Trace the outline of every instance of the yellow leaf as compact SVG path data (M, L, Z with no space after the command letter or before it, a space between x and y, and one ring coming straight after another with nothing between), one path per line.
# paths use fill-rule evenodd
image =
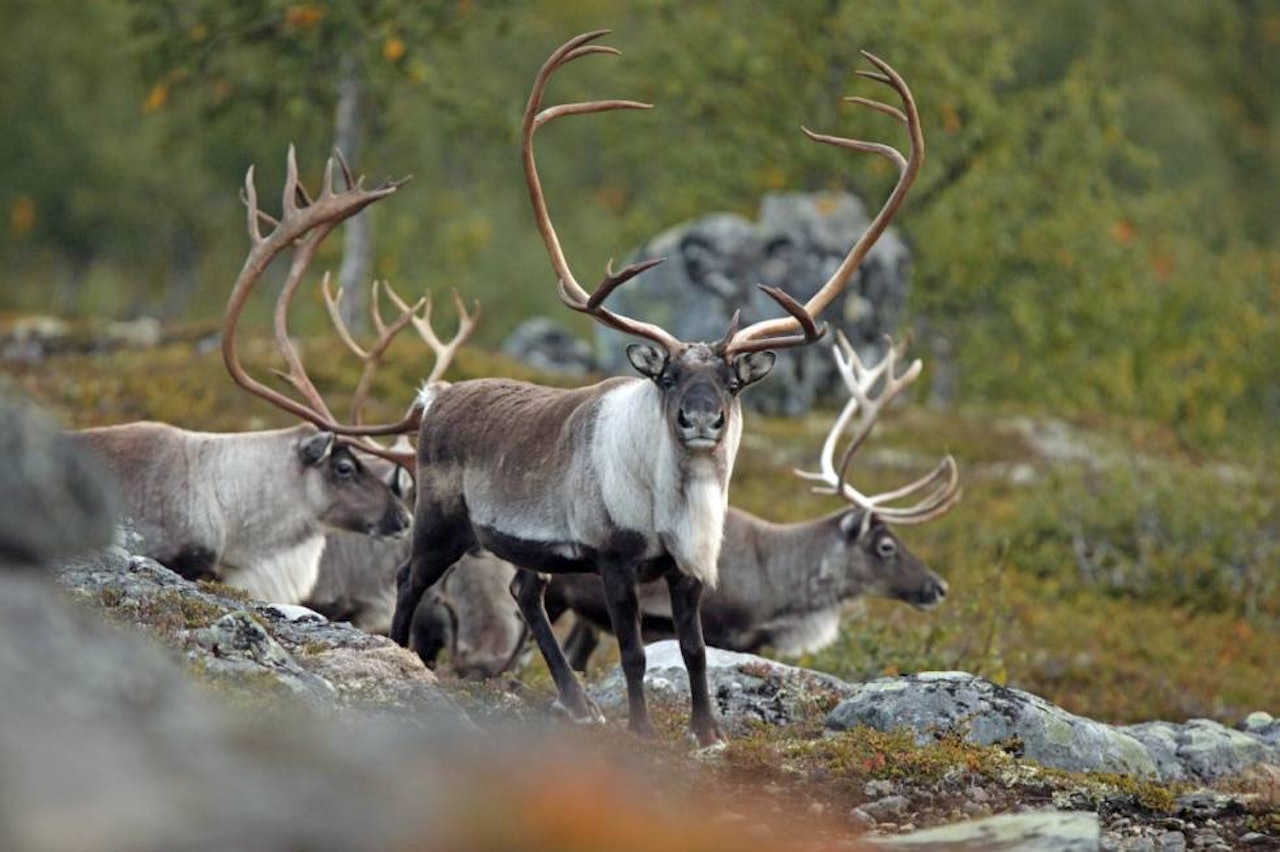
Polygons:
M399 60L406 53L406 46L403 40L397 37L391 37L384 42L382 51L384 58L391 62Z
M285 14L285 22L287 26L297 29L310 29L316 26L325 16L324 10L316 6L305 4L297 4L287 8Z
M142 105L142 109L143 113L152 113L164 108L167 104L169 93L169 89L167 83L157 83L149 91Z
M22 237L33 229L37 221L37 212L35 202L30 196L20 195L11 203L9 213L10 232L16 237Z

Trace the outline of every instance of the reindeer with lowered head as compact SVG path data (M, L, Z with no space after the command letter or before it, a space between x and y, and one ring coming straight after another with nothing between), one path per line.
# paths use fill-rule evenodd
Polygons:
M838 369L851 395L823 442L818 473L797 472L800 476L823 483L821 490L840 495L849 506L820 519L779 525L730 506L720 557L720 585L703 596L701 607L704 636L710 646L752 653L767 645L784 654L799 654L823 648L836 638L841 617L848 605L865 594L903 601L925 610L936 606L947 594L947 583L907 549L891 527L923 523L947 513L961 498L955 461L948 455L928 474L894 491L866 497L848 482L848 468L885 406L921 374L921 362L916 360L899 376L894 368L904 349L889 344L885 358L873 367L866 367L842 333L833 349ZM578 618L564 648L574 669L583 670L598 641L598 629L609 629L601 584L590 575L557 575L549 585L547 605L551 618L568 609ZM673 637L672 612L656 583L641 586L640 603L645 642ZM839 465L834 461L837 444L852 421L853 433ZM923 493L912 506L891 505Z
M477 544L520 567L512 590L556 684L561 705L577 720L600 716L576 678L554 636L542 600L551 573L599 573L611 626L619 641L629 700L629 728L644 736L652 733L641 682L645 671L637 582L661 578L667 581L673 620L692 688L691 730L703 745L724 739L709 701L699 603L704 587L714 587L727 504L727 490L743 427L738 393L770 372L776 349L813 343L825 332L814 319L839 294L901 203L920 166L924 147L917 112L906 84L885 62L864 53L879 70L858 73L889 85L902 97L906 111L862 98L851 99L899 119L908 127L913 147L910 159L886 145L804 132L816 141L884 156L899 166L900 178L888 201L830 279L803 306L780 289L765 289L789 316L738 328L736 316L722 340L711 343L682 342L658 326L615 313L602 304L617 287L654 264L654 260L608 273L593 293L585 290L573 275L551 221L533 155L535 130L558 117L622 109L648 109L647 104L619 99L540 107L549 79L568 62L593 54L618 54L614 48L593 44L606 30L577 35L552 53L537 75L524 115L522 149L526 178L537 221L566 306L608 326L648 341L628 346L627 357L643 378L619 378L568 391L497 378L426 387L418 398L421 415L412 557L403 569L391 637L405 645L415 609L424 595L467 550Z
M77 431L72 439L96 449L124 487L127 515L133 517L149 555L188 578L214 577L264 600L296 604L312 592L327 532L340 529L364 536L402 536L410 521L398 475L390 465L371 472L364 452L408 465L412 453L389 451L368 439L354 440L337 437L341 430L308 375L288 334L286 317L310 258L329 229L364 206L394 190L398 184L374 191L363 191L342 162L349 192L333 193L333 160L327 168L325 190L316 204L299 210L298 201L307 197L297 181L296 159L290 148L283 222L278 223L258 210L251 168L245 182L252 247L235 285L223 326L223 358L233 379L244 388L308 422L288 429L224 434L193 432L161 423L135 423ZM274 310L274 336L290 372L281 375L307 400L305 404L255 382L243 370L235 356L235 329L247 295L272 260L289 248L294 259ZM419 323L425 299L410 307L397 299L403 313L389 324L379 323L380 334L357 390L358 400L366 392L373 362L409 322ZM266 237L260 231L263 220L275 226Z

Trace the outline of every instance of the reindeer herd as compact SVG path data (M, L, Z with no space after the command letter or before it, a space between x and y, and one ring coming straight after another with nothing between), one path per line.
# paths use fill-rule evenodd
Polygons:
M375 283L371 302L377 339L363 347L343 323L327 275L321 285L337 335L364 366L348 422L337 420L310 379L286 328L290 305L321 242L342 221L396 192L401 181L366 190L339 156L327 163L320 192L313 199L303 186L290 148L279 219L259 209L252 166L243 186L251 248L229 297L221 341L224 364L237 385L305 422L293 428L234 434L195 433L159 423L134 423L74 433L104 457L122 484L127 506L150 556L186 576L215 578L264 600L305 605L412 647L433 666L445 655L456 672L488 677L519 661L532 636L556 684L559 707L577 721L602 718L578 679L603 629L616 636L628 692L630 729L652 734L643 688L646 640L677 638L691 684L693 735L704 745L723 740L707 688L705 644L750 652L766 646L791 655L833 642L844 608L863 595L884 595L927 609L944 599L948 585L907 550L892 528L940 517L960 499L956 465L949 456L921 479L886 493L865 496L848 481L849 466L883 408L921 373L919 360L898 372L903 348L890 345L882 362L868 368L840 334L834 358L850 395L823 444L818 472L798 474L846 502L841 510L807 523L775 524L728 505L730 482L744 426L739 394L770 373L777 349L811 345L827 331L818 318L846 286L901 204L923 161L924 145L916 104L905 82L886 62L863 52L875 69L857 73L895 90L902 108L861 97L845 98L902 122L911 138L909 156L884 144L802 131L813 141L885 157L900 175L887 201L830 278L803 304L779 288L763 288L785 315L739 328L738 316L715 342L681 341L658 326L606 308L611 292L659 261L608 270L594 290L581 286L564 254L544 196L534 152L536 130L562 116L651 107L631 100L605 100L542 106L547 85L563 67L587 55L619 53L596 42L607 30L577 35L553 52L536 76L523 118L522 159L535 217L565 306L638 339L625 352L638 375L565 390L497 377L447 383L442 375L479 318L456 297L460 328L447 344L433 331L429 297L412 304ZM361 417L373 374L394 337L411 325L436 356L433 369L400 421L369 425ZM240 363L235 334L244 305L273 261L286 252L290 260L272 322L290 394L254 379ZM570 612L575 620L563 648L552 623ZM399 313L390 323L382 318L383 295Z

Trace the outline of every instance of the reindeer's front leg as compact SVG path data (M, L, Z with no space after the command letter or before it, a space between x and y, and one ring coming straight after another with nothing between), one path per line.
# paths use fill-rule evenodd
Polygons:
M544 594L549 581L546 576L529 569L518 568L511 585L511 592L534 639L547 664L558 691L558 701L575 721L588 722L603 721L603 714L585 692L565 657L554 634L544 606Z
M699 606L703 585L699 580L678 570L672 569L666 575L670 595L675 630L689 679L692 703L691 729L702 746L723 742L725 738L716 720L710 700L706 671L706 654Z
M601 563L600 572L604 584L606 604L615 635L618 641L622 666L627 684L630 730L643 737L651 737L654 733L647 711L643 681L646 668L646 655L642 639L637 587L637 574L635 562L631 560L610 560Z

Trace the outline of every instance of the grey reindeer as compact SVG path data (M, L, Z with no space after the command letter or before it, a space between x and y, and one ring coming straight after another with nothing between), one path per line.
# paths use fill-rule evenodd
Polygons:
M823 334L814 319L842 290L902 202L923 158L923 139L914 102L904 82L885 62L864 53L879 70L858 72L893 87L904 100L905 112L878 102L853 99L906 123L913 143L910 160L885 145L804 132L815 141L882 155L899 166L900 178L888 201L830 279L803 306L777 288L765 290L789 315L739 329L736 316L722 340L712 343L683 343L658 326L620 315L602 306L611 292L654 262L611 270L592 294L583 289L570 270L549 216L531 145L536 129L557 117L620 109L647 109L650 105L616 99L539 108L552 74L571 61L592 54L618 54L614 48L593 44L606 30L576 36L554 51L537 75L524 115L521 152L536 220L558 279L562 303L616 330L650 341L628 346L627 357L643 378L617 378L570 391L497 378L425 387L420 395L416 502L411 560L402 568L392 639L408 643L413 615L424 595L466 551L478 545L519 567L513 588L521 611L557 685L559 703L577 720L601 718L565 659L542 602L550 573L595 573L601 577L611 627L618 638L628 691L630 729L643 736L653 735L641 682L645 667L637 589L639 581L666 580L674 626L691 682L693 734L704 745L724 740L708 696L699 603L704 588L716 586L729 482L743 426L738 394L772 369L775 349L811 343Z

